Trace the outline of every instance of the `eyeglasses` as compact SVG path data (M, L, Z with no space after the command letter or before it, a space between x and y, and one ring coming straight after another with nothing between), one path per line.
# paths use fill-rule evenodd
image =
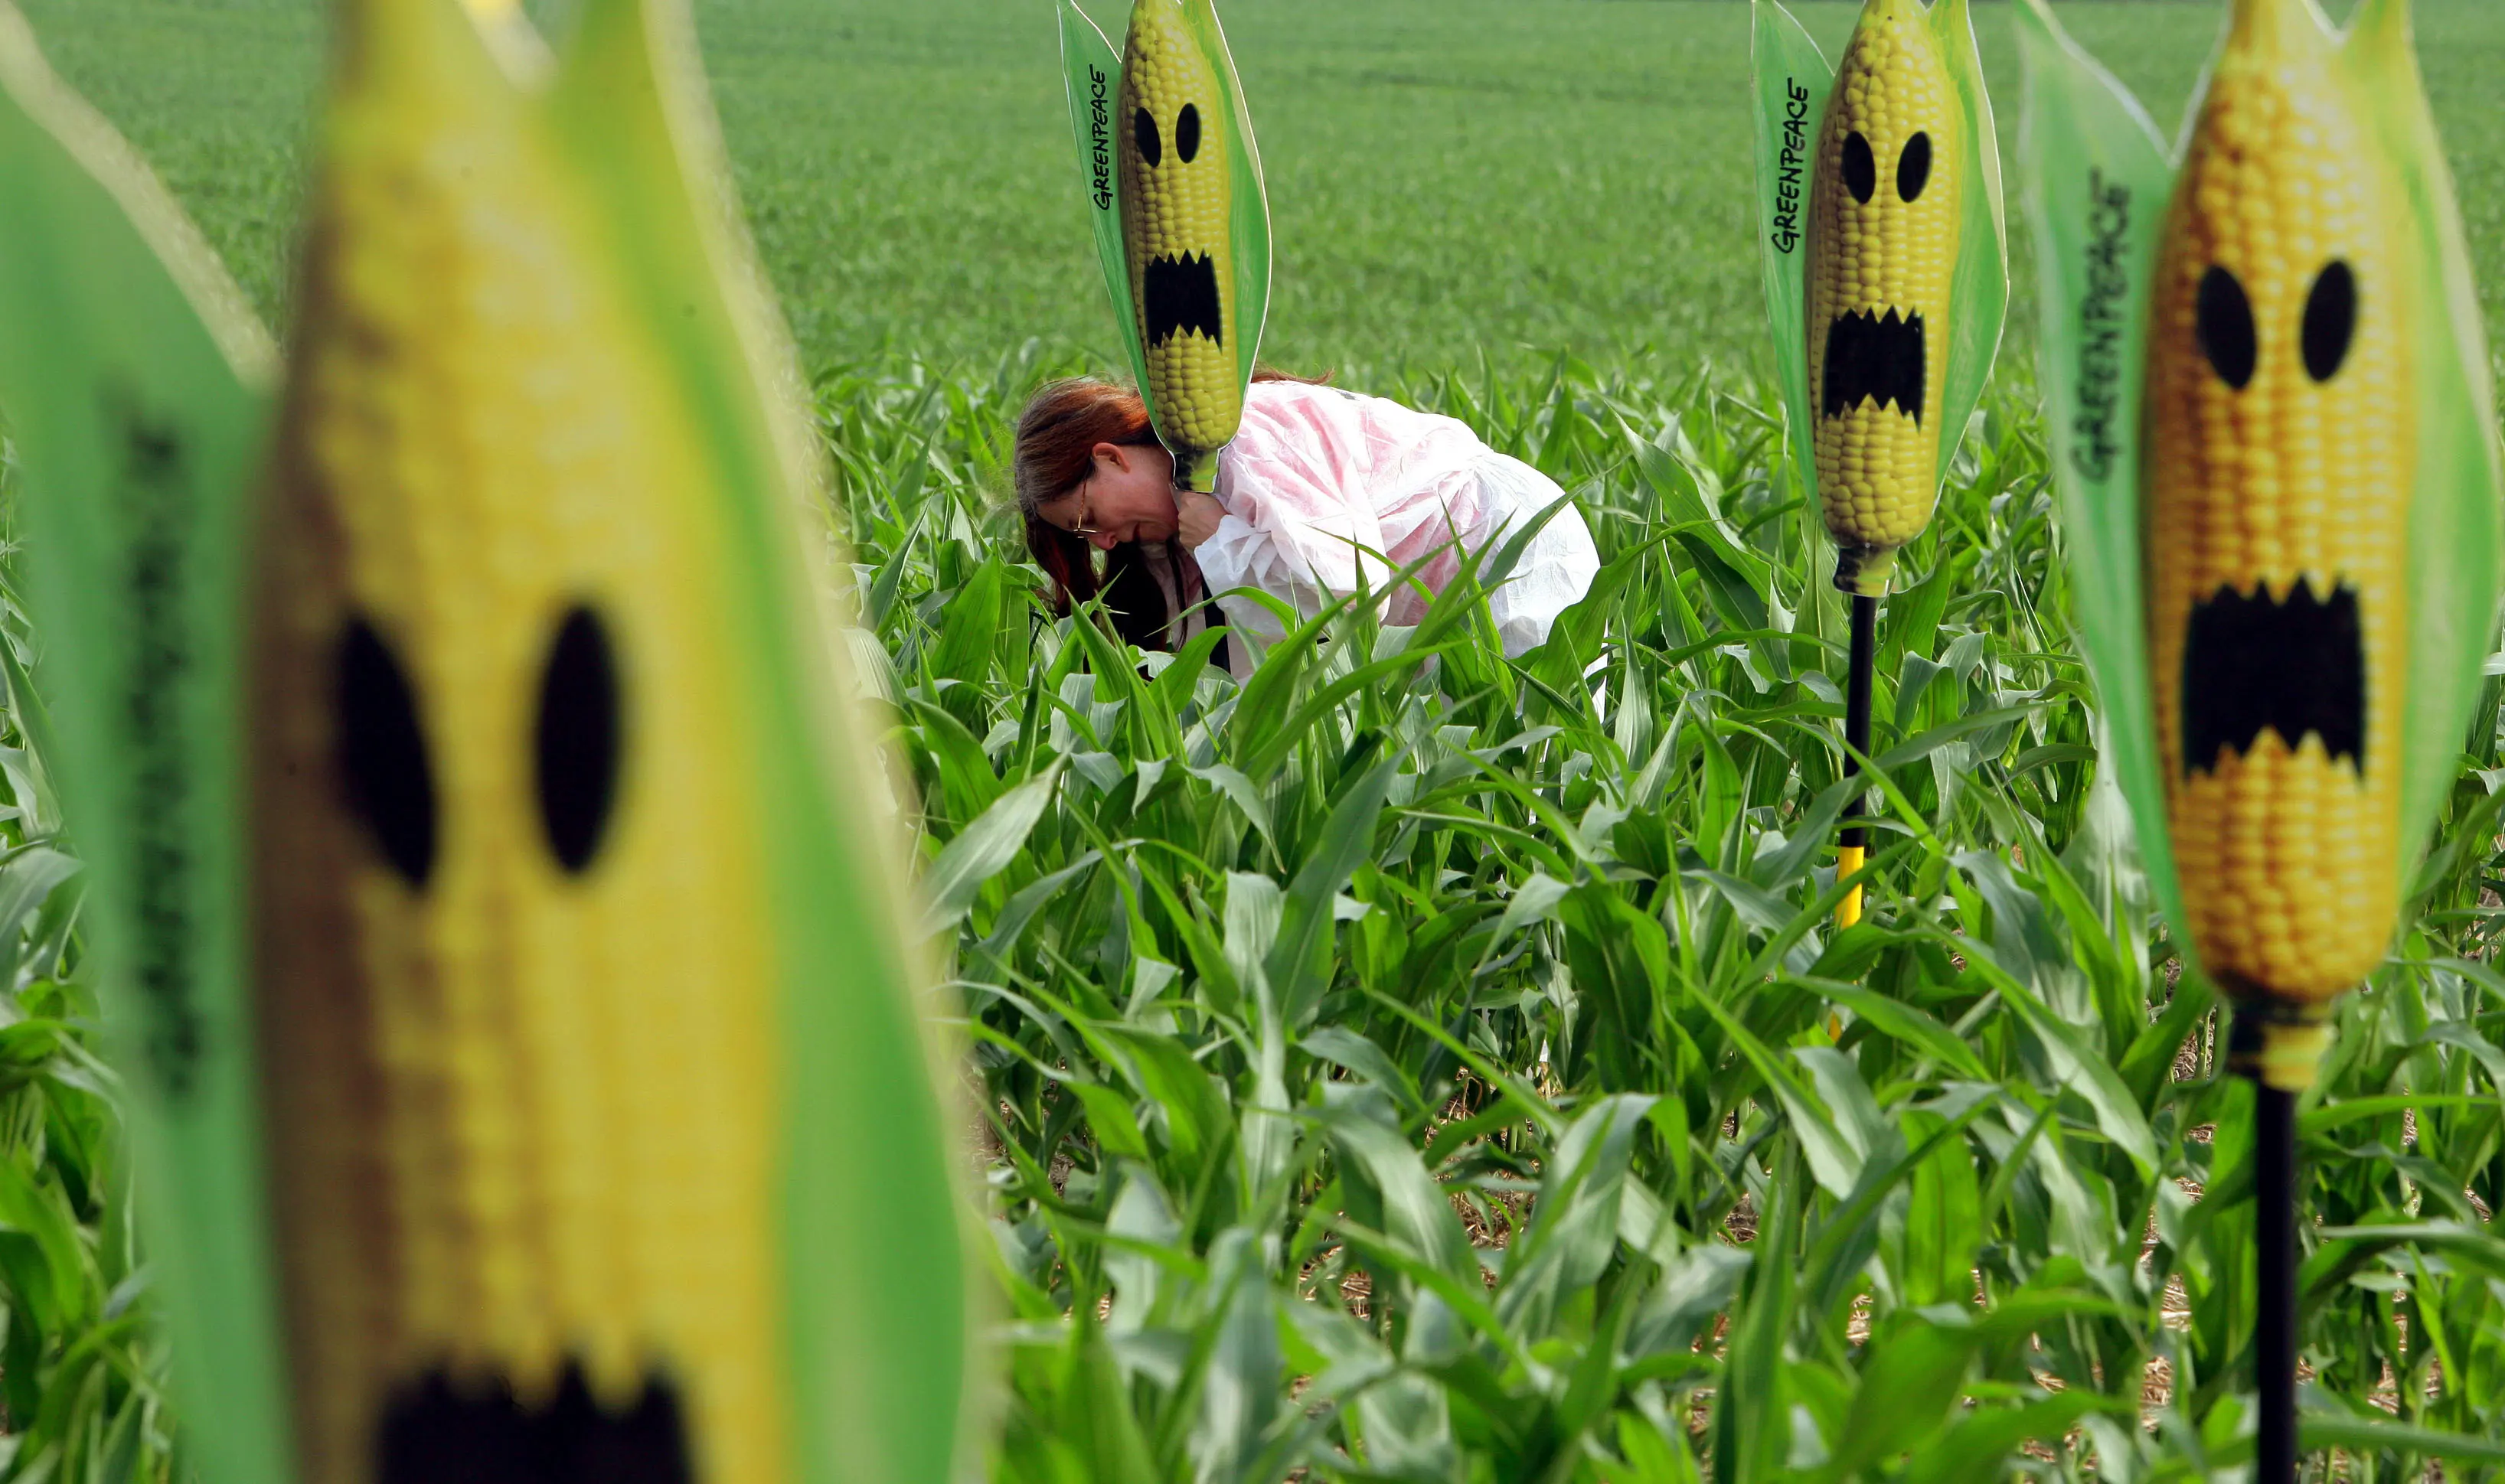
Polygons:
M1085 539L1090 539L1099 533L1092 523L1092 498L1089 493L1089 486L1092 482L1093 468L1076 489L1080 503L1078 518L1070 526L1064 529L1068 534Z

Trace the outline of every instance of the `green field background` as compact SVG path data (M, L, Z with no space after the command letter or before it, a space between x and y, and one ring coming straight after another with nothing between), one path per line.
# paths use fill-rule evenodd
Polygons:
M1507 370L1568 352L1610 370L1760 365L1762 316L1748 224L1750 170L1744 113L1748 8L1734 0L1234 0L1221 6L1264 152L1277 228L1277 283L1265 350L1283 364L1383 376L1474 364L1483 352ZM1108 358L1113 338L1074 196L1049 0L696 0L701 32L746 205L807 360L816 367L899 355L981 364L1031 337ZM322 49L323 7L308 0L23 0L55 64L123 126L198 218L265 313L283 320L290 230ZM2493 79L2505 75L2505 5L2492 0L2420 0L2421 53L2459 181L2494 335L2505 315L2505 131L2498 130ZM2070 0L2058 13L2148 104L2170 135L2225 11L2203 0ZM2021 110L2011 14L2003 0L1978 0L1979 31L2009 152ZM1811 0L1796 9L1830 49L1849 31L1854 4ZM2032 315L2023 239L2013 325ZM1093 14L1118 38L1125 8L1099 0Z

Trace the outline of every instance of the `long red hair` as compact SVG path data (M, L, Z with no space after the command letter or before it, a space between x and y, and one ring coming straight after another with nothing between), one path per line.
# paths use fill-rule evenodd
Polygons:
M1017 424L1012 466L1015 495L1029 551L1049 581L1055 612L1066 615L1075 604L1105 597L1117 632L1143 648L1164 648L1167 619L1162 592L1145 566L1145 553L1129 542L1108 551L1100 572L1095 548L1085 539L1045 521L1041 508L1065 497L1086 477L1097 445L1154 446L1156 441L1142 397L1133 388L1095 378L1076 377L1046 384L1030 399Z
M1098 444L1147 447L1157 443L1143 398L1133 387L1094 377L1076 377L1048 383L1033 396L1018 420L1012 461L1013 487L1029 551L1049 581L1055 611L1067 615L1074 604L1103 598L1118 634L1141 649L1171 648L1170 619L1162 587L1147 567L1147 555L1137 543L1120 543L1105 554L1101 570L1090 543L1043 519L1041 508L1068 495L1086 476ZM1304 378L1259 366L1252 377L1254 382L1289 381L1318 384L1329 378ZM1174 586L1179 593L1187 589L1178 569ZM1178 549L1170 543L1166 548L1171 560Z

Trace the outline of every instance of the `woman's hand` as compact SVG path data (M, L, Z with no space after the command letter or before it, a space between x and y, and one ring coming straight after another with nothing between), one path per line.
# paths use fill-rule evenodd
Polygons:
M1197 548L1215 535L1225 513L1224 509L1213 496L1199 491L1188 491L1180 495L1177 500L1179 540L1186 549Z

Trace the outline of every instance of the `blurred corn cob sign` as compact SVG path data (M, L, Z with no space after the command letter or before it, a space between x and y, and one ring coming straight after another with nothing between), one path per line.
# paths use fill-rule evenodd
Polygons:
M1121 56L1073 0L1062 0L1060 22L1064 68L1085 198L1107 282L1131 365L1158 437L1175 459L1177 488L1214 489L1217 452L1234 437L1266 313L1271 264L1269 223L1260 164L1237 77L1211 0L1136 0Z
M1759 249L1793 456L1838 547L1837 587L1868 598L1885 595L1897 551L1929 525L1939 488L1989 374L2008 300L1999 160L1966 0L1867 0L1838 69L1831 72L1815 43L1778 0L1752 0Z
M2323 1003L2362 980L2384 955L2408 875L2452 777L2495 624L2500 575L2499 478L2487 351L2456 207L2414 57L2407 0L2363 0L2341 38L2310 0L2239 0L2177 161L2131 96L2064 36L2042 0L2018 9L2029 80L2027 204L2039 251L2047 407L2074 569L2074 607L2105 714L2107 755L2130 798L2161 904L2212 980L2281 1025L2263 1072L2281 1088L2310 1082Z
M950 1476L967 1334L950 1149L914 1015L873 772L799 535L815 477L777 331L713 181L721 172L686 17L676 0L584 0L571 51L555 62L512 9L438 0L348 0L305 263L301 323L270 428L272 356L207 254L120 144L45 72L19 20L0 15L0 399L21 440L36 577L79 831L97 867L101 949L134 1067L154 1249L167 1275L185 1416L206 1484L429 1484L445 1480L925 1481Z

